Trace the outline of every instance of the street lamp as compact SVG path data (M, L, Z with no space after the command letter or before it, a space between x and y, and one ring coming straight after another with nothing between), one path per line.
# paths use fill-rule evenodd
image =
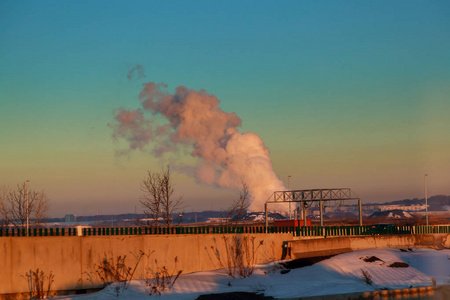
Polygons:
M28 238L29 232L29 205L28 196L29 198L28 193L28 186L29 180L26 180L26 201L27 201L26 203L27 207L26 211L27 215L27 230L26 235Z
M427 179L428 174L425 174L424 177L424 182L425 192L425 196L426 212L426 226L430 225L429 224L428 216L428 212L427 195L427 182L426 177Z
M289 220L291 220L291 200L289 197ZM290 192L290 181L291 175L288 175L288 189Z

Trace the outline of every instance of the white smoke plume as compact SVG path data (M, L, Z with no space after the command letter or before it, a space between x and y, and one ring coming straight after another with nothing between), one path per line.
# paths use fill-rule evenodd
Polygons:
M113 139L124 138L129 144L129 151L138 149L143 151L147 145L151 146L154 155L160 156L167 152L177 151L177 149L191 147L191 156L199 158L197 166L182 166L177 168L195 176L198 181L227 188L242 189L242 180L247 184L252 203L248 210L259 211L264 210L264 203L274 191L283 190L284 186L272 169L272 163L269 155L269 151L259 136L252 132L240 133L237 128L241 125L241 119L234 113L226 113L219 107L220 101L216 96L208 94L205 90L196 91L182 86L177 87L174 94L166 92L167 84L150 82L145 84L139 96L142 108L131 112L121 108L115 116L115 124L110 125L113 129ZM166 120L164 125L157 121L158 116L162 116ZM143 112L149 112L147 120Z

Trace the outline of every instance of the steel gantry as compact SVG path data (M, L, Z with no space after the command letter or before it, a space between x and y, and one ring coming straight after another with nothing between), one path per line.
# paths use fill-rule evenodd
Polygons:
M265 204L265 224L267 230L268 220L267 216L268 212L268 203L298 203L298 210L303 209L303 215L304 223L306 226L306 208L311 206L315 202L319 202L320 220L320 226L323 226L323 203L326 201L339 201L358 200L359 220L360 227L362 224L362 214L361 199L357 197L352 196L352 192L350 188L332 188L328 189L319 189L297 190L275 191Z

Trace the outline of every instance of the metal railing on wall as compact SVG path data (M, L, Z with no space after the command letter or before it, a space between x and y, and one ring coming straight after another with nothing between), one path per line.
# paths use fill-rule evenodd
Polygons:
M156 228L152 227L128 227L76 228L32 228L28 229L28 236L33 237L74 236L109 236L132 235L163 235L208 234L240 234L244 233L251 234L266 233L264 226L204 226L200 227L160 227ZM268 234L288 233L298 237L328 237L351 236L384 235L401 234L437 234L441 233L446 234L450 234L450 225L410 226L392 226L379 228L371 224L366 226L312 226L300 227L278 226L270 226L266 229ZM0 237L26 237L27 233L26 228L0 228Z

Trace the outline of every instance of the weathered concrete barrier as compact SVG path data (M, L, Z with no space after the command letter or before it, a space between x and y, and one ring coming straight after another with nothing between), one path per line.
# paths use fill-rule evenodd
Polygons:
M57 237L0 237L0 299L10 299L19 298L19 294L28 292L28 284L25 274L31 270L41 269L47 276L51 271L54 276L52 290L67 291L90 289L101 286L101 282L95 273L97 266L105 259L115 259L119 256L126 256L126 266L134 267L137 261L137 257L141 251L145 254L137 267L134 278L147 278L159 267L181 270L185 273L218 269L226 266L227 244L232 243L233 237L237 236L243 241L247 239L242 245L256 255L255 263L259 264L283 258L297 258L330 255L363 249L386 247L417 247L450 248L450 234L400 235L357 237L342 237L293 240L292 234L210 234L188 235L156 235ZM222 261L217 258L217 252L220 256ZM178 261L175 267L175 257Z
M0 237L0 295L12 294L28 292L28 286L25 274L31 270L41 269L47 276L51 271L54 276L53 290L73 290L88 289L99 286L101 282L95 274L95 270L104 258L111 259L126 255L127 266L134 267L137 261L137 257L141 250L145 254L137 267L134 278L148 278L150 269L156 271L157 267L166 267L171 271L175 266L175 258L178 258L176 268L184 273L218 269L226 265L226 244L232 243L233 234L200 235L159 235L111 236L67 237ZM240 239L247 237L247 244L250 249L254 244L256 257L255 263L264 263L281 258L283 241L292 239L292 234L238 234ZM220 253L222 264L218 259L215 253Z
M439 249L450 248L450 234L424 234L420 235L387 235L356 237L342 237L322 238L290 240L287 244L288 253L292 259L301 258L333 255L358 250L373 248L385 248L414 247L429 247Z

